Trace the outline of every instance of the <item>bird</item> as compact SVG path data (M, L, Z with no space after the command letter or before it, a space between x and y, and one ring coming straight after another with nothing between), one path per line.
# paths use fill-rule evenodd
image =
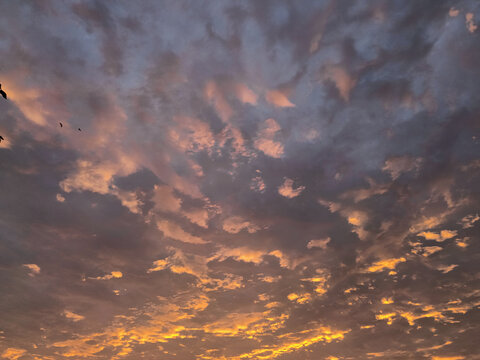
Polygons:
M0 135L0 143L3 139L4 140L3 136Z
M78 128L78 131L82 131L81 128Z
M59 122L61 128L62 126L63 128L63 126L62 122Z
M7 95L1 88L1 83L0 85L0 94L4 97L2 98L7 99Z

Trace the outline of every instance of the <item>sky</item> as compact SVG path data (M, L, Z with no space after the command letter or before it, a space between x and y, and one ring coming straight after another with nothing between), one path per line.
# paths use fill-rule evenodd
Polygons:
M199 360L480 359L478 340L480 317L480 105L480 1L395 0L387 1L154 0L150 1L50 0L14 1L0 0L0 82L9 99L0 98L0 229L0 358L9 360L126 359Z

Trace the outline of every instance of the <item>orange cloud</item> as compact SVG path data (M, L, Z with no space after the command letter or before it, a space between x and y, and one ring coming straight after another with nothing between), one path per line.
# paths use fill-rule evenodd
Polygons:
M261 131L263 135L272 135L276 133L281 130L281 127L280 126L274 119L270 118L264 121L261 127Z
M147 271L148 273L152 272L159 271L163 270L167 268L169 264L167 260L155 260L153 264L154 266Z
M408 172L419 169L423 161L421 158L414 158L407 156L400 156L396 157L392 157L386 160L382 170L389 173L393 180L395 180L403 173Z
M226 100L220 89L214 81L210 81L206 84L204 92L207 99L212 102L219 116L224 123L228 123L233 114L233 110Z
M267 92L265 97L267 102L277 107L295 107L295 104L291 103L290 101L284 93L278 90L272 90Z
M323 326L316 329L304 332L303 334L290 333L282 335L281 338L286 340L286 341L274 346L265 346L259 349L256 349L248 353L241 354L240 356L231 357L230 360L253 359L273 359L278 357L310 346L320 342L329 343L333 341L340 341L344 339L344 335L351 330L333 330L329 327Z
M254 191L259 192L261 193L265 191L266 187L265 183L262 177L260 176L255 176L257 177L252 178L250 185L250 189Z
M383 194L388 191L388 185L377 185L372 179L368 179L370 187L367 189L363 189L353 190L347 191L340 196L341 199L346 199L350 198L354 200L355 203L357 203L373 196Z
M156 344L169 342L170 340L186 338L188 331L199 330L195 328L189 328L183 323L205 309L208 305L208 298L202 294L197 295L191 294L183 294L175 298L176 304L172 304L168 299L160 300L160 303L153 304L138 312L136 316L141 316L148 320L139 325L133 325L130 321L133 317L122 316L118 317L115 322L103 331L83 335L79 335L72 339L53 343L52 346L64 349L61 354L66 357L81 358L91 358L106 348L111 348L114 353L112 360L119 359L131 352L133 345L151 343Z
M350 93L352 89L356 84L356 80L347 72L345 68L339 65L331 65L326 67L324 77L334 82L341 96L344 101L348 101L349 99Z
M155 185L154 190L154 195L152 199L155 204L154 210L158 211L175 213L187 218L191 222L203 228L208 228L208 222L210 215L208 210L203 208L191 208L186 210L182 210L182 200L174 194L174 189L167 185Z
M187 243L196 244L205 244L208 242L197 236L190 234L185 231L178 225L170 221L166 220L158 220L157 223L157 228L164 233L164 236L175 240Z
M206 151L210 154L212 152L215 144L215 138L208 124L196 118L184 116L175 116L172 125L169 129L169 137L172 144L179 149L185 152L193 152Z
M474 22L474 14L472 13L467 13L465 16L465 23L467 28L470 33L472 33L476 31L478 27Z
M459 224L461 224L464 229L470 228L474 226L474 223L480 220L480 216L477 214L473 215L473 214L466 216L460 220Z
M121 278L123 277L123 273L119 271L113 271L109 274L107 274L103 276L100 276L92 279L101 280L108 280Z
M390 312L392 313L384 313L376 314L375 316L377 320L387 320L387 324L390 325L393 323L393 319L398 315L394 312Z
M180 210L182 202L181 199L175 196L173 190L170 186L166 185L154 185L154 195L152 199L155 204L155 209L162 211L171 212L177 212Z
M274 158L279 158L283 155L284 151L283 143L282 145L281 143L270 139L262 138L258 138L260 139L255 140L254 144L255 148L261 151L267 155Z
M39 274L41 270L39 266L35 264L24 264L23 266L30 270L29 276L33 277L34 276Z
M206 209L200 208L193 208L195 209L186 210L182 212L182 215L186 217L189 221L199 226L204 228L208 228L208 221L210 217L209 213Z
M329 275L324 273L324 271L318 270L316 271L321 274L318 276L313 276L315 277L301 279L301 281L305 281L312 282L315 286L315 293L320 296L326 293L328 288L327 288L326 284L328 280L329 276Z
M305 190L305 186L299 186L295 188L293 188L293 183L295 182L291 179L287 178L285 178L284 182L278 189L278 193L283 196L290 199L298 196Z
M461 247L462 248L466 248L468 246L468 242L469 238L467 237L465 238L461 239L463 240L457 239L456 242L457 246Z
M14 81L9 81L3 80L2 82L8 90L9 99L16 104L19 109L27 119L36 125L41 126L47 126L49 120L59 114L55 114L53 108L60 112L60 107L49 106L49 101L44 101L47 97L51 98L51 94L47 94L49 90L31 87L22 87L18 78ZM65 117L67 115L65 112L61 112L61 117Z
M2 354L1 356L4 358L11 360L16 360L26 354L26 350L18 348L7 348Z
M456 264L452 264L450 265L446 265L438 266L438 270L442 271L442 273L447 273L451 271L457 267L459 266Z
M449 15L450 17L454 17L458 16L460 11L459 10L454 8L453 6L452 9L451 7L449 11Z
M367 272L373 273L374 272L379 272L385 270L389 270L394 269L397 265L398 264L402 262L405 262L407 260L403 257L399 258L393 258L381 260L374 263L370 266L367 268Z
M302 304L308 303L311 299L312 298L310 294L308 293L291 293L286 297L291 301L293 301L297 303Z
M457 231L447 230L443 230L439 233L436 233L428 231L424 231L417 234L419 236L423 237L427 240L434 240L438 242L442 242L446 240L454 237L457 235Z
M221 261L230 257L234 258L236 260L246 262L251 262L257 264L261 263L263 261L263 257L267 254L261 250L255 250L245 247L240 247L238 248L224 248L220 249L212 259L217 259Z
M240 232L240 231L244 229L248 231L250 233L254 233L261 229L256 225L238 216L234 216L234 217L227 218L223 223L223 230L227 232L232 234L236 234Z
M81 315L79 315L67 310L65 310L63 314L64 314L65 317L73 321L74 322L80 321L84 319L85 319L85 317Z
M327 249L327 245L331 240L330 236L326 238L322 239L316 239L310 240L307 244L307 248L309 249L317 247L322 249L325 250Z
M279 250L268 251L251 249L252 248L244 247L230 248L222 247L208 260L217 260L222 261L230 257L238 261L249 262L256 264L263 262L265 256L273 256L278 258L281 267L290 268L296 264L289 259L286 255Z
M244 313L235 313L229 314L214 322L207 324L204 328L205 332L224 337L225 336L244 336L250 338L263 335L263 334L279 328L283 326L287 316L282 314L275 316L269 311L264 312Z
M136 171L137 165L134 160L125 155L119 155L119 162L112 161L95 163L87 160L81 160L77 161L77 167L70 175L59 184L62 190L67 193L74 191L89 191L98 193L103 195L110 194L115 196L121 201L122 205L126 207L133 213L139 213L141 203L134 192L130 192L121 190L116 187L113 182L115 176L126 176Z
M258 96L250 89L244 84L242 83L236 83L234 86L234 90L238 99L243 103L247 103L252 105L256 105L257 103Z
M284 152L284 148L283 144L278 141L274 140L276 135L281 129L278 123L273 119L269 118L262 123L258 132L256 140L254 142L254 147L258 150L271 157L275 158L279 158L283 156Z

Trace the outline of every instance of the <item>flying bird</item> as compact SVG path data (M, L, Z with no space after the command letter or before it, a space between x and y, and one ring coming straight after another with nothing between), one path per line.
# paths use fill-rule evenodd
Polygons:
M61 128L62 126L63 128L63 126L62 122L59 122Z
M78 128L78 131L82 131L81 128Z
M0 94L4 97L2 98L7 99L7 95L1 88L1 83L0 85Z
M0 135L0 143L3 139L4 140L3 136Z

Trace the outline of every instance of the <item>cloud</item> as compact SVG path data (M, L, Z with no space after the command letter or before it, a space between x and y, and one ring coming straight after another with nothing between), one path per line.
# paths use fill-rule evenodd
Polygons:
M261 193L265 191L266 187L265 183L262 177L260 176L256 176L251 180L250 184L250 188L252 191L259 192Z
M291 258L281 251L277 249L277 250L268 251L264 250L250 248L243 246L242 247L230 248L222 247L218 249L212 257L210 257L210 261L212 260L223 261L229 258L233 258L237 261L248 263L252 263L256 265L260 265L264 261L266 256L271 256L277 258L280 266L286 268L291 268L295 266L295 260ZM275 279L274 277L270 277L263 277L268 282Z
M258 131L256 140L254 141L254 145L256 149L261 151L265 154L271 157L275 158L279 158L283 156L284 152L284 147L282 143L275 140L275 136L281 129L279 125L275 120L270 118L270 119L265 120Z
M473 214L469 215L468 215L462 218L459 223L461 224L464 229L470 228L474 226L475 223L479 220L480 220L480 216L477 214L473 215Z
M426 246L422 248L423 252L422 256L424 256L426 257L438 252L442 250L443 250L443 248L438 246Z
M178 225L170 221L166 220L159 220L156 224L158 229L163 232L164 236L175 240L187 243L196 244L205 244L208 242L201 238L193 235L185 231Z
M68 310L65 310L64 312L64 316L69 319L73 321L74 322L80 321L85 319L85 317L81 315L76 314Z
M237 248L223 248L219 250L213 258L221 261L231 257L238 261L249 262L256 264L260 264L263 260L263 258L267 253L261 250L256 250L245 247L241 247Z
M260 228L256 225L249 222L240 217L236 216L228 218L223 221L223 230L224 230L229 233L233 234L237 234L238 233L244 229L249 233L253 233L257 232Z
M426 240L434 240L438 242L442 242L446 240L450 239L456 236L457 236L457 231L447 230L441 230L440 233L437 233L429 231L424 231L417 234L417 235L422 237Z
M152 199L155 205L155 209L162 211L171 212L178 212L181 207L182 201L180 198L176 197L172 188L166 185L154 185L154 194Z
M278 188L278 193L283 196L290 199L298 196L304 191L306 187L304 186L299 186L295 188L293 188L294 181L292 179L286 178L285 177L284 183L280 186Z
M109 274L107 274L103 276L100 276L92 279L101 280L105 280L118 279L123 277L123 273L119 271L113 271Z
M2 357L11 360L16 360L23 356L27 351L23 349L17 348L8 348L2 353Z
M261 151L267 155L272 157L275 158L281 158L284 152L284 148L283 145L279 142L266 138L260 138L255 141L255 148Z
M307 244L307 248L311 249L316 247L326 250L327 248L328 243L330 243L331 239L332 238L328 237L324 239L316 239L310 240Z
M345 101L349 101L350 95L351 90L355 87L356 83L356 79L353 78L346 70L346 69L341 66L337 65L330 65L325 68L323 73L323 77L332 81L333 81L341 97Z
M217 85L215 81L208 81L205 87L204 93L206 97L214 106L219 116L224 123L229 123L230 119L233 115L233 110L225 98L221 90Z
M439 270L444 273L448 273L457 267L459 266L457 264L453 264L451 265L443 265L438 267L438 271Z
M386 160L383 168L381 169L384 171L389 172L393 180L395 180L403 173L408 172L419 169L422 163L422 159L418 158L413 158L406 156L399 156L397 157L392 157Z
M282 326L285 320L285 316L276 316L267 311L262 313L258 312L254 313L235 313L229 314L215 322L213 322L207 325L204 330L207 333L209 333L224 337L231 337L240 336L243 334L249 334L253 337L258 334L259 335L264 331L268 331Z
M208 124L198 119L184 116L178 116L173 118L174 126L170 127L169 134L169 139L176 147L185 152L191 152L206 151L211 153L215 144L215 140Z
M1 299L0 357L22 360L163 358L168 359L330 359L476 357L477 266L480 163L475 157L480 137L478 133L480 55L475 18L479 7L427 0L415 2L270 2L266 1L166 2L3 2L0 22L2 70L0 81L9 98L0 102L0 133L7 140L0 143L0 249L1 287L9 290Z
M234 87L237 97L241 102L246 103L253 105L256 105L258 97L251 89L247 87L247 85L241 83L237 83Z
M30 272L29 271L29 276L34 276L40 274L41 269L40 268L38 265L34 264L24 264L23 266L27 268Z
M474 22L474 14L472 13L466 13L465 16L465 22L467 29L470 33L474 33L478 27Z
M184 216L193 223L199 226L204 228L208 228L208 221L210 217L209 211L205 209L193 208L195 209L186 210L183 212L183 216Z
M366 269L366 271L371 273L374 272L378 272L386 270L393 270L398 264L406 261L407 260L403 257L399 258L392 258L380 260L376 262L375 262Z
M459 10L454 8L453 6L452 9L451 7L449 11L449 15L450 17L454 17L458 16L460 11Z
M265 98L269 103L277 107L295 107L295 103L294 105L287 97L284 93L278 90L271 90L266 93Z
M278 345L266 347L247 353L241 355L242 358L251 359L268 354L272 359L301 349L305 349L317 343L326 343L342 341L349 330L344 331L340 330L334 330L328 327L319 327L319 328L308 331L300 338L295 338L293 335L291 339L285 336L285 340Z
M287 297L290 301L298 302L296 303L303 304L308 303L311 299L311 295L307 293L300 294L294 293L290 293Z

